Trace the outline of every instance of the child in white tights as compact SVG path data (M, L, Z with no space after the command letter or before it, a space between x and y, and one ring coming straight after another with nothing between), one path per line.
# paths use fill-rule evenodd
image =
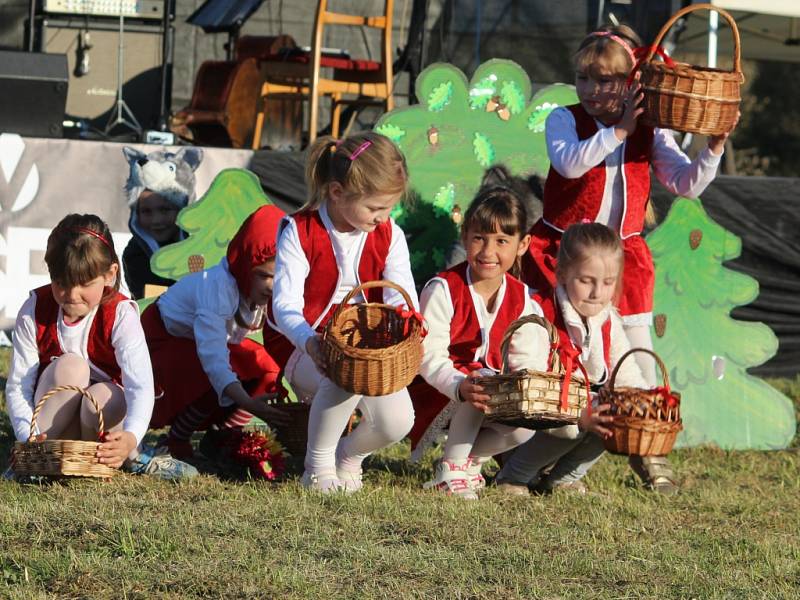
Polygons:
M388 279L404 288L417 305L417 300L405 235L388 215L406 192L407 172L403 156L389 139L372 132L354 135L340 141L322 137L310 148L307 169L311 198L305 208L285 220L279 237L273 299L264 334L264 343L279 364L286 364L285 376L300 398L312 399L303 485L324 493L339 490L350 492L362 488L361 463L368 454L402 439L413 425L413 409L406 389L381 397L369 397L346 392L323 375L326 367L321 351L319 334L335 308L355 286L371 280ZM366 292L367 300L403 305L402 296L391 290L371 289ZM355 407L362 412L362 420L351 435L340 437Z

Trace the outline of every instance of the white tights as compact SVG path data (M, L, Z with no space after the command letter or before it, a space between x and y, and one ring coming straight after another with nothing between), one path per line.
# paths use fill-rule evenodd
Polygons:
M502 453L528 441L533 436L534 431L522 428L508 426L497 423L486 423L484 414L467 402L462 402L458 407L451 421L447 440L444 451L444 460L456 463L463 463L471 456L477 459L488 457Z
M624 326L624 330L627 337L632 348L644 348L652 350L653 347L650 327L645 325L638 325L634 326ZM639 352L633 355L645 380L651 387L655 387L657 383L656 364L654 359L651 355L641 352Z
M326 377L320 375L310 358L304 353L290 361L291 369L287 364L287 378L300 399L313 397L309 419L308 438L305 467L309 473L333 473L337 468L354 472L359 470L363 461L369 454L403 439L413 426L414 414L412 403L406 389L384 396L372 397L353 394L339 387ZM341 437L351 415L357 407L363 415L358 425L349 436Z

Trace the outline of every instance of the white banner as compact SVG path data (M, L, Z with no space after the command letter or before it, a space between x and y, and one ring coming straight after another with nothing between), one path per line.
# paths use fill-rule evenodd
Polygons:
M47 237L54 226L68 213L94 213L107 222L112 232L116 250L119 256L131 237L127 227L129 211L123 187L130 171L122 149L128 145L147 154L160 149L175 151L180 147L162 147L150 145L56 139L24 138L15 134L0 134L0 330L13 328L17 312L31 289L49 282L46 265L43 260ZM221 169L249 167L253 151L203 147L203 159L195 173L195 191L198 200L205 192Z

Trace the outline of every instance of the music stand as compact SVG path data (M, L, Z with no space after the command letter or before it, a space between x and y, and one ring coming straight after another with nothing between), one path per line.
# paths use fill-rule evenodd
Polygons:
M239 31L245 22L262 4L264 0L239 0L232 2L228 0L208 0L186 19L186 23L201 27L205 33L218 33L223 32L228 33L228 42L226 46L228 60L233 60L235 41L238 37Z

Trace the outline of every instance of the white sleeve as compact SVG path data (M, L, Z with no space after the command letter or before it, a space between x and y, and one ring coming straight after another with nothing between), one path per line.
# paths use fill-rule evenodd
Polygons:
M656 178L673 194L691 198L697 198L715 178L722 155L716 155L706 146L692 162L682 151L670 131L657 128L653 139L652 158L652 164Z
M30 427L33 411L34 396L39 366L39 354L36 339L35 306L37 296L32 293L22 306L17 316L13 336L13 348L9 368L9 373L5 391L7 410L16 439L23 442L28 440L30 433Z
M574 117L568 109L562 107L553 110L546 120L546 145L549 159L554 169L565 178L574 179L581 177L590 169L601 163L606 157L617 149L623 143L615 136L613 127L599 127L597 133L584 140L579 140Z
M222 405L229 403L221 401L223 392L228 385L239 380L230 365L230 353L228 347L227 319L233 317L238 305L238 288L229 290L223 289L198 289L197 310L193 325L193 331L199 360Z
M550 346L548 335L545 329L537 324L526 324L517 330L512 336L509 351L508 364L512 372L523 368L541 371L547 370L547 363ZM521 316L533 314L543 316L542 308L528 296L525 307Z
M131 302L120 302L117 307L115 323L112 329L112 344L117 362L120 367L126 403L126 413L123 424L123 430L132 433L139 444L148 430L154 403L154 393L153 372L148 349L136 305Z
M422 313L428 324L428 333L423 341L423 359L420 368L420 373L427 383L452 400L457 399L458 387L467 376L456 368L449 355L450 337L450 324L454 316L454 312L446 283L439 279L433 279L426 284L421 293Z
M408 293L416 310L419 306L419 300L417 296L415 284L411 270L408 245L403 231L392 219L392 238L383 274L384 278L401 286ZM385 290L384 295L384 300L387 304L398 305L406 303L400 294L393 290Z
M304 352L307 340L316 334L303 315L305 283L310 271L310 266L300 243L295 221L289 219L280 234L278 243L272 303L276 324L282 333L300 350Z
M611 322L610 341L611 339L610 360L612 371L619 361L623 354L630 350L630 344L624 331L621 318L613 311L610 316ZM615 386L640 388L647 389L650 387L645 380L639 367L634 354L630 356L622 363L616 377Z

